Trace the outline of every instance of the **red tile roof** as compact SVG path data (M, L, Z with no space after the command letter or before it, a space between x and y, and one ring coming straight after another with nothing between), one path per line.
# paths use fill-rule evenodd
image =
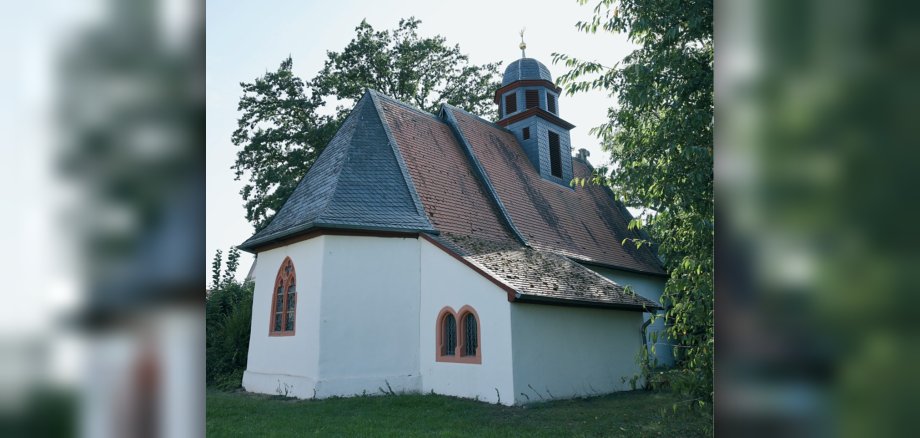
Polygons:
M498 126L456 108L446 107L456 119L460 131L481 164L514 225L533 248L558 253L579 261L646 273L663 275L664 271L655 254L646 247L637 249L631 242L622 243L625 238L638 238L639 234L626 228L630 218L625 210L618 206L611 193L604 187L588 185L574 189L543 179L527 158L513 134ZM576 177L590 177L591 171L587 165L577 160L572 160Z
M449 126L436 117L407 106L397 101L378 95L386 121L402 155L429 219L439 232L476 236L482 239L518 245L517 241L505 226L495 205L490 200L481 182L474 174L469 161Z
M498 204L508 205L509 200L503 198L497 203L485 181L480 178L464 146L446 121L377 93L383 117L403 158L416 191L431 222L441 234L432 238L456 255L475 265L504 284L512 286L517 294L517 300L525 301L529 299L624 308L639 310L656 308L656 304L637 295L587 269L564 256L590 261L586 256L539 245L529 249L513 234ZM538 183L546 183L564 190L569 198L577 195L572 190L544 181L537 174ZM521 152L522 165L531 166ZM603 225L591 223L594 227L601 226L599 233L603 233ZM495 188L499 196L506 190ZM510 202L518 208L520 201ZM520 149L516 141L511 145ZM606 250L616 251L615 247Z

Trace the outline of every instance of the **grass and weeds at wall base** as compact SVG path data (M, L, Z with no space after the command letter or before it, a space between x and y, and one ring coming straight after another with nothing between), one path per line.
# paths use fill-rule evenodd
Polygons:
M229 392L209 389L207 395L207 436L431 436L435 435L500 437L515 436L630 436L706 436L711 429L711 414L683 409L672 410L673 405L681 401L677 393L636 391L582 399L553 401L520 407L509 407L438 395L371 396L317 400L301 400L239 392Z

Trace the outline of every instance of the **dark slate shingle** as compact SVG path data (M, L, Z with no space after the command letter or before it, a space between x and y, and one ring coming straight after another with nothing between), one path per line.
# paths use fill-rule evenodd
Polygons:
M344 227L362 229L419 231L434 231L415 194L414 188L407 178L402 159L392 144L376 107L373 94L369 91L357 104L336 134L289 198L267 226L240 245L241 249L252 250L261 245L316 227Z

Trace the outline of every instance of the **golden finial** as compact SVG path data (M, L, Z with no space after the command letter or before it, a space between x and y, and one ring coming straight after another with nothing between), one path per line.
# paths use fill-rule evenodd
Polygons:
M524 33L526 29L527 28L522 28L519 34L520 34L521 38L521 42L519 46L522 52L522 58L525 58L526 56L525 54L526 44L524 41Z

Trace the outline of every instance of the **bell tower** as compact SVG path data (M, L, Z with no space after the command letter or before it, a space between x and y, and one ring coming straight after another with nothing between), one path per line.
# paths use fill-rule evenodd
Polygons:
M520 45L522 57L508 65L503 76L502 86L495 92L494 101L499 107L500 120L496 123L514 133L529 159L544 179L568 186L573 176L571 150L570 131L574 126L559 117L559 97L562 90L554 84L548 68L535 59L526 57L522 31L522 39Z

